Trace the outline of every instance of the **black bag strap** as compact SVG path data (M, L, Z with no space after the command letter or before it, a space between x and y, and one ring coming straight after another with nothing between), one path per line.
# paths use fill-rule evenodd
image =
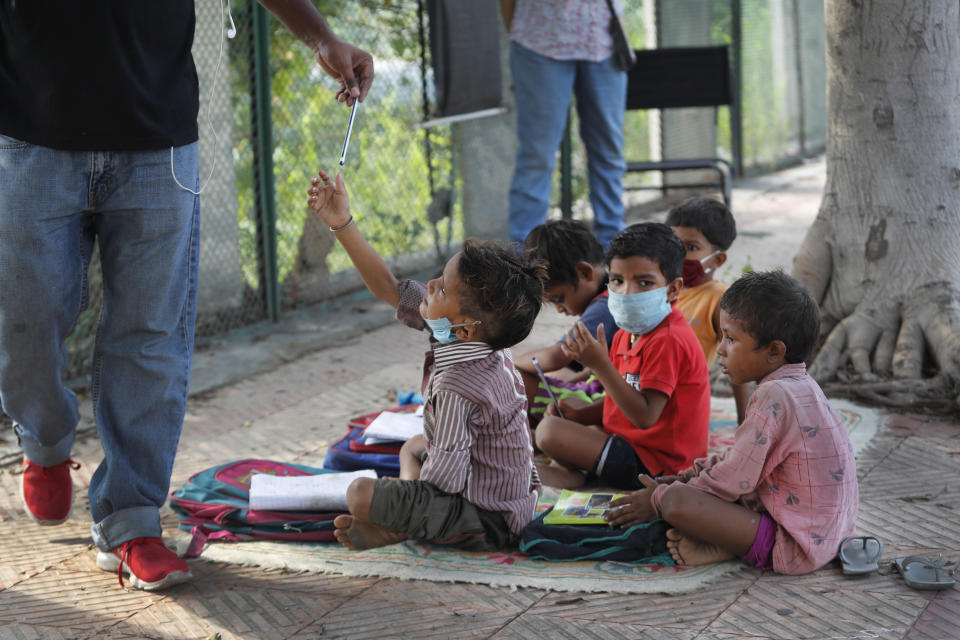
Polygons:
M618 66L625 71L629 71L636 63L636 56L630 43L619 15L616 11L611 0L605 0L611 14L610 30L614 43L614 54L618 59Z

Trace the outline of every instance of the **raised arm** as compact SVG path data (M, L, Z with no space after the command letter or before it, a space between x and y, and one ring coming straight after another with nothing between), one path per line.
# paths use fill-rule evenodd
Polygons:
M354 221L350 212L348 196L341 175L337 172L335 185L324 171L320 170L317 177L312 179L312 184L308 191L308 204L329 227L346 251L368 289L376 296L396 308L399 302L398 281L382 258L367 242Z
M312 50L321 68L340 84L336 96L337 100L352 104L354 99L364 100L371 86L374 75L374 65L372 56L367 52L339 39L328 26L324 19L310 0L259 0L261 4L283 23L297 38Z

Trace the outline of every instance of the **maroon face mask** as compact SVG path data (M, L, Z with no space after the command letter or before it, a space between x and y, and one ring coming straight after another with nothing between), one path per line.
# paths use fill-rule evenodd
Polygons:
M691 288L700 284L706 276L706 274L701 262L698 260L685 259L683 263L682 273L683 285L684 288Z
M683 264L682 271L683 286L686 288L692 288L702 283L707 274L713 270L705 270L702 263L714 256L718 250L701 260L686 259Z

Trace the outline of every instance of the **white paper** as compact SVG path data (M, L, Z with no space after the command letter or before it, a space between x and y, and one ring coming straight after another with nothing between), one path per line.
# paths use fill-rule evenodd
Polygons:
M250 509L255 510L286 511L347 511L346 496L347 488L354 479L363 477L377 479L377 474L373 469L349 472L302 476L277 476L269 474L254 474L251 478L250 501Z
M415 436L423 433L423 415L383 411L367 426L364 432L364 437L374 437L392 441L405 441Z

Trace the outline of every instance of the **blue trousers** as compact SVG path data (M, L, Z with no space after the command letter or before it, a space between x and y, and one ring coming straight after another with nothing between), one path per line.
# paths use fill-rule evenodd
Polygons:
M95 543L105 551L133 538L160 536L159 507L165 502L185 411L194 338L197 293L199 198L176 185L171 174L171 151L119 152L75 152L45 148L0 135L0 400L4 412L11 417L26 457L37 465L50 466L69 459L78 420L77 397L60 381L66 361L65 341L88 302L87 271L96 240L103 272L103 303L94 351L91 390L95 417L105 457L93 475L89 491ZM195 143L174 149L173 162L179 180L197 190L199 157Z
M518 147L514 173L509 194L509 228L511 241L522 242L534 227L546 221L550 197L551 180L557 151L562 138L572 95L575 95L581 135L586 151L590 203L594 213L594 233L604 247L623 226L622 179L625 170L623 125L626 103L627 74L613 66L612 58L599 62L579 60L553 60L511 41L510 61L516 102Z

